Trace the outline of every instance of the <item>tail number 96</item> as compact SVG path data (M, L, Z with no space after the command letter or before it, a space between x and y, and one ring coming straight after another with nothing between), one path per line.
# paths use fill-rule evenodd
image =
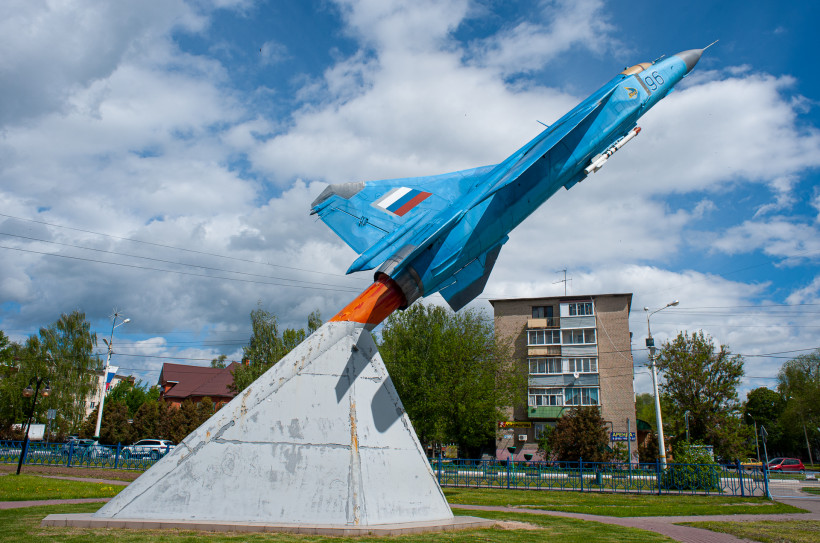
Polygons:
M663 84L664 80L660 74L656 71L651 73L651 75L644 76L644 80L648 88L652 91L658 90L658 86Z

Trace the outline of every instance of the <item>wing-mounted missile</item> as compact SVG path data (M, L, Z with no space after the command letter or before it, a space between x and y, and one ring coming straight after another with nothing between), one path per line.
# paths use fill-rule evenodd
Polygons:
M585 174L589 175L590 174L599 171L611 156L640 133L641 129L640 127L635 127L608 149L605 152L595 156L584 170Z

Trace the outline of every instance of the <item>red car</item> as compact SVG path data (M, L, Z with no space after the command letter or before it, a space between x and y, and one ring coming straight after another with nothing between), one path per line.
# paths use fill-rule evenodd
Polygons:
M794 458L775 458L770 460L767 466L767 469L781 471L804 471L805 468L801 460Z

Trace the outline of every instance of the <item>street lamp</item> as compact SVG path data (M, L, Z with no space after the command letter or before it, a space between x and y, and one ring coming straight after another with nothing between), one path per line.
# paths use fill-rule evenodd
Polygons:
M107 341L103 339L107 346L108 350L106 362L104 370L102 382L100 388L100 397L97 420L95 430L94 438L99 441L103 411L107 380L110 360L113 353L112 349L114 329L126 323L130 322L130 318L126 318L120 323L116 325L116 321L119 316L118 312L115 311L113 316L110 340Z
M21 470L22 464L27 451L27 447L29 440L29 433L32 420L36 405L38 393L46 398L50 393L49 381L44 378L35 377L30 379L29 384L23 391L22 395L27 398L34 396L34 399L29 414L26 429L23 445L22 445L16 474L19 475ZM45 388L40 392L40 386L45 383ZM32 383L36 383L35 388L32 388Z
M647 317L648 336L646 339L646 345L649 350L649 358L651 365L655 403L659 448L659 454L661 463L664 468L666 467L666 456L660 404L658 391L655 361L655 349L654 340L651 333L650 320L651 315L667 308L678 305L680 301L676 300L667 304L663 307L654 311L650 312L648 307L644 307Z

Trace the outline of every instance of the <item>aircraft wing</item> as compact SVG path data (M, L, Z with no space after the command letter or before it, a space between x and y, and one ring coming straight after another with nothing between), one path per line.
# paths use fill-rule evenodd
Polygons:
M448 207L474 186L476 182L492 170L493 166L478 168L434 176L337 184L328 186L312 204L311 214L315 214L360 255L388 238L393 242L417 225ZM376 261L371 267L382 263Z

